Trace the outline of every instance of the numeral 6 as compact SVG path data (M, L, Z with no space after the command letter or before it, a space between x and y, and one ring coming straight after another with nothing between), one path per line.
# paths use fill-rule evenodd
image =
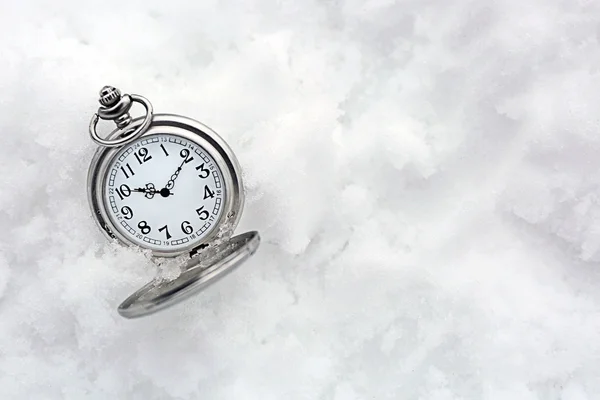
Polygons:
M181 228L184 233L188 235L192 233L193 233L193 228L189 221L185 221L181 224Z

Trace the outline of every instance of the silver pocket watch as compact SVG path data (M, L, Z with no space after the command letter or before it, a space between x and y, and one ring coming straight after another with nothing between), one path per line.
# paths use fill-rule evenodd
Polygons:
M88 198L96 221L101 229L108 237L128 246L135 246L149 250L157 263L179 262L180 274L173 280L157 278L134 293L119 306L118 311L123 317L132 318L147 315L168 307L198 292L238 266L255 252L260 242L259 234L254 231L232 236L242 213L244 194L240 167L233 152L221 137L210 128L197 121L183 116L167 114L154 114L152 104L143 96L123 94L115 87L105 86L100 93L100 107L91 120L89 130L91 137L99 146L92 160L88 175ZM115 121L117 128L104 139L99 136L96 129L99 119ZM146 116L134 119L128 114L132 104L137 102L145 108Z

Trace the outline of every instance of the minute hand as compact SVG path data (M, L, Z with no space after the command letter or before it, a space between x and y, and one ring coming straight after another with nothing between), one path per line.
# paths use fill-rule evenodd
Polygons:
M176 179L177 179L182 169L185 164L192 161L193 157L189 158L190 151L186 149L183 149L180 153L180 154L184 159L182 162L173 174L165 186L165 189L171 190L174 187Z

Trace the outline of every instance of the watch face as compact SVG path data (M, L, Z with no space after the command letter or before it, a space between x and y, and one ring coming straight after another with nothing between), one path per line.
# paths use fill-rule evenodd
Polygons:
M109 164L104 183L104 197L109 215L115 225L125 237L139 246L164 252L174 252L194 247L194 243L199 243L213 231L221 217L225 195L224 179L218 165L209 153L196 143L183 137L170 134L154 134L145 136L121 148Z

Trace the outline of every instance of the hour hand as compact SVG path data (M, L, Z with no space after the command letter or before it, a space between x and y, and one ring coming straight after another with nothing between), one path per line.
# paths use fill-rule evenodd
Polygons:
M160 193L156 189L153 183L149 183L145 185L145 188L136 188L131 190L134 192L138 192L145 193L145 197L149 199L153 198L155 194Z

